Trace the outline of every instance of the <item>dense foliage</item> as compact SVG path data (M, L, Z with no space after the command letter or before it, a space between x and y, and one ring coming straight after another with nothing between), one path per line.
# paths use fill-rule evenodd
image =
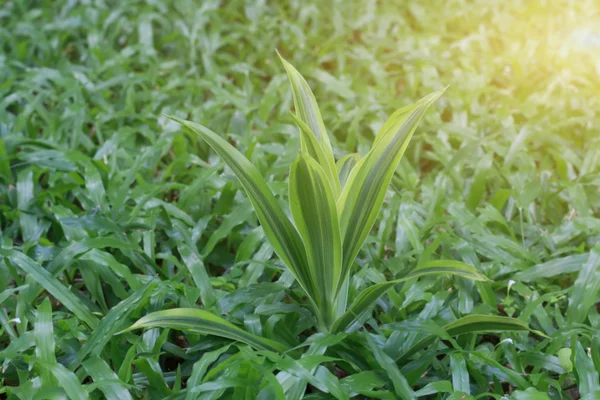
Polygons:
M600 6L594 1L486 0L272 2L232 0L76 1L16 0L0 6L0 398L216 399L479 398L543 399L600 398L600 316L596 307L600 285L600 158L598 77L600 73ZM348 275L346 304L353 304L366 289L406 277L343 328L321 318L292 272L276 255L235 172L198 134L175 121L189 120L204 126L254 164L290 221L299 222L289 206L290 165L298 168L303 116L294 105L293 90L275 49L304 75L318 102L336 161L368 154L380 129L394 111L451 85L423 117L393 176L380 211ZM452 265L471 271L472 276L414 274L420 268ZM144 324L144 317L186 309L179 322Z

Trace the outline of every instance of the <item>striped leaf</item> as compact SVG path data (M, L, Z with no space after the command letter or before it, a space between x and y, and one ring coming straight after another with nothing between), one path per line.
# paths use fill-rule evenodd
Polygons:
M341 242L336 205L330 185L323 169L313 158L306 154L300 154L296 161L291 165L289 193L290 205L295 224L304 242L311 272L317 292L314 296L323 319L327 327L331 325L335 317L334 304L334 296L341 270Z
M151 313L143 317L123 332L130 331L136 329L161 327L192 331L197 333L222 337L245 343L259 350L267 350L277 352L284 352L288 349L285 345L270 339L260 337L245 331L222 318L204 310L192 308L180 308L160 311Z
M302 241L297 231L281 207L265 181L256 168L246 157L221 137L206 127L192 122L170 117L186 127L206 141L233 171L248 195L253 205L266 236L277 254L283 261L294 275L302 287L310 297L315 291L310 274L305 251Z
M341 187L343 189L345 185L352 170L360 160L360 155L357 153L352 153L344 156L336 163L336 167Z
M340 184L335 166L330 163L330 159L320 145L315 136L305 122L300 119L297 115L291 114L300 130L302 139L302 150L307 153L318 162L323 169L332 189L334 195L337 200L340 194Z
M384 125L378 134L371 150L352 170L345 185L337 204L340 217L340 225L343 241L343 253L342 274L343 278L348 274L353 261L372 227L383 202L389 183L416 128L429 106L442 95L443 90L428 95L413 105L405 107L395 112Z
M371 286L363 290L354 301L346 312L336 321L331 329L333 333L343 331L353 324L373 303L393 286L411 279L429 275L440 275L445 274L459 276L479 281L487 281L486 277L480 273L473 267L467 264L461 262L449 260L435 260L426 262L414 269L403 278L394 280Z
M280 58L285 68L292 87L295 109L298 117L311 131L323 150L327 159L326 165L321 164L326 172L327 171L335 172L335 163L331 143L325 128L317 102L307 82L297 70L293 66L280 56ZM302 149L310 154L305 136L303 134L302 139ZM333 193L339 193L341 188L336 178ZM321 159L316 159L321 163Z

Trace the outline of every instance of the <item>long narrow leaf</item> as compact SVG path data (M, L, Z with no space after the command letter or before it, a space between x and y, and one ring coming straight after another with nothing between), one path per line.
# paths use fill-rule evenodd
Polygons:
M320 144L327 158L327 166L322 165L325 170L335 171L335 163L331 143L327 133L315 98L307 82L297 70L293 66L280 56L280 58L285 68L292 87L295 108L299 118L308 126ZM338 180L334 188L333 193L340 193L340 186ZM302 138L302 148L308 152L304 135Z
M442 94L443 90L431 94L422 99L414 105L405 107L393 114L380 131L371 150L353 169L346 183L338 201L338 211L340 215L340 227L343 239L343 253L342 276L346 276L359 250L371 229L382 204L391 179L416 128L426 111Z
M86 323L92 328L96 328L98 324L98 320L85 304L80 301L72 292L40 265L24 254L14 250L0 249L0 255L7 257L10 262L24 271L28 274L47 291L64 305L68 309L72 312L80 319Z
M90 375L96 384L106 397L107 400L128 400L132 398L127 388L123 382L119 380L118 376L113 371L109 365L104 360L99 357L95 356L83 362L83 366L88 374Z
M543 333L531 329L526 323L514 318L500 316L480 315L475 314L464 317L445 325L443 329L449 336L453 337L461 334L476 333L502 332L511 331L529 331L539 336L546 337ZM435 342L437 335L429 335L418 342L401 357L404 359Z
M335 315L334 304L334 295L340 275L342 250L336 206L332 191L322 167L312 157L301 153L291 167L289 193L291 211L298 230L304 242L312 277L318 292L314 296L325 321L328 326L332 323Z
M285 352L288 348L281 343L265 338L260 337L245 331L222 318L204 310L191 308L180 308L153 312L143 317L123 332L141 328L145 328L164 327L183 330L187 330L203 334L219 336L242 342L260 350L267 350L277 352Z
M330 162L331 160L323 149L306 123L300 119L297 115L291 114L300 130L302 141L302 150L307 153L318 162L323 169L330 183L334 195L337 200L340 194L340 182L336 171L336 167Z
M47 297L38 308L37 311L37 318L34 327L34 331L36 346L35 350L37 359L49 364L56 364L54 333L52 319L52 310L50 301ZM55 383L52 375L46 369L42 369L41 374L44 384L51 386Z
M485 281L487 278L470 265L461 262L449 260L434 260L425 263L412 271L402 278L371 286L361 292L348 309L343 316L336 320L332 328L332 332L344 331L358 318L381 296L392 287L407 280L428 275L437 275L446 274L460 276L479 281Z
M266 235L278 256L283 260L300 284L308 294L315 293L314 287L312 286L305 251L300 236L277 201L267 184L253 164L242 154L225 140L209 129L199 124L171 117L174 120L180 123L198 135L208 143L227 164L236 175L249 197L257 214Z
M352 153L344 156L336 163L336 167L340 184L342 189L344 188L350 174L353 169L360 160L360 155L357 153Z

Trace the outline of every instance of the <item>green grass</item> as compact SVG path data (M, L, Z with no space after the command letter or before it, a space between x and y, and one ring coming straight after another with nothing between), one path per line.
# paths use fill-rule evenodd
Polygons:
M425 398L595 399L600 397L600 316L596 307L600 285L600 118L598 32L600 9L596 1L355 1L351 2L173 1L21 1L0 4L0 398L238 399ZM271 248L238 180L208 145L165 115L200 123L225 138L256 166L285 210L288 199L288 172L302 145L293 117L293 94L276 49L305 76L319 104L337 160L352 152L366 156L380 127L394 111L450 84L442 98L427 111L394 175L382 209L351 271L347 301L352 302L363 289L405 276L408 271L431 260L453 260L473 266L491 281L474 282L461 277L421 277L393 287L357 323L340 333L317 333L305 294ZM291 350L281 353L202 333L164 327L122 332L147 314L175 308L201 308L252 334L284 345ZM481 328L472 316L516 318L515 330Z

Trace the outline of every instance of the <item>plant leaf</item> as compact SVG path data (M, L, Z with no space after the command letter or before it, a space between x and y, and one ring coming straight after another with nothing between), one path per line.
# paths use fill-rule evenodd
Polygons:
M381 207L391 179L416 128L428 107L442 95L443 90L428 95L413 105L408 106L396 111L384 125L378 134L371 150L351 171L337 204L340 217L340 229L342 234L343 246L342 278L347 275L354 260L373 225Z
M305 122L300 119L297 115L291 114L300 129L302 140L302 150L307 153L319 163L326 175L331 187L333 193L336 199L340 196L340 182L337 174L335 165L332 166L330 159L320 145L315 136Z
M186 127L206 141L228 165L236 175L249 197L257 214L266 236L277 254L287 266L309 296L315 292L311 279L304 247L300 236L277 201L267 184L253 164L236 149L225 140L209 129L201 125L192 122L170 117Z
M187 330L203 334L219 336L242 342L260 350L267 350L277 352L285 352L288 347L278 342L257 336L245 331L222 318L204 310L192 308L180 308L160 311L151 313L143 317L123 332L141 328L164 327L183 330Z
M542 337L548 337L541 332L532 329L525 323L518 319L514 318L499 316L473 314L459 319L444 326L443 330L451 337L462 334L490 332L523 331L528 331ZM429 335L417 343L401 357L406 358L418 351L428 346L435 341L436 335Z
M567 323L570 327L574 323L582 323L587 319L588 312L594 303L600 287L600 246L596 246L590 251L588 259L580 268L577 278L570 291L568 306L566 315L567 317Z
M430 275L447 274L459 276L479 281L484 281L488 280L487 278L470 265L458 261L448 260L433 260L424 263L411 271L403 278L394 280L371 286L363 290L352 303L349 308L334 324L331 329L333 333L345 330L368 309L368 307L392 287L407 280L423 276Z
M336 163L336 167L341 187L343 189L345 185L352 170L360 160L360 155L357 153L352 153L344 156Z
M342 253L337 211L332 191L322 167L311 157L306 154L300 154L296 161L291 165L289 192L290 206L296 226L304 242L309 265L317 292L313 296L326 323L329 327L335 318L334 301L334 296L341 270L341 259Z
M335 172L335 163L331 143L327 133L315 98L307 82L297 70L288 62L279 55L280 58L285 68L292 87L295 109L298 117L310 130L323 150L327 160L325 165L321 164L325 171ZM339 182L336 178L332 183L334 184L333 193L337 195L340 191L340 186ZM304 134L302 137L302 149L308 152L308 145ZM321 159L317 160L321 163Z
M41 305L37 308L37 318L34 327L34 333L36 346L35 351L37 359L49 364L53 364L56 363L55 349L55 344L52 319L52 310L49 298L45 298ZM53 375L46 369L42 369L41 374L44 384L51 386L55 384Z
M10 262L17 266L28 274L47 291L64 305L68 309L72 312L80 319L86 323L92 328L96 328L98 324L98 320L85 304L80 301L71 291L55 278L45 269L26 255L17 251L13 250L0 249L0 255L7 257Z
M96 356L94 356L83 362L82 364L86 371L92 378L97 386L104 394L108 400L127 400L132 398L127 388L124 384L113 371L109 365L102 359Z

